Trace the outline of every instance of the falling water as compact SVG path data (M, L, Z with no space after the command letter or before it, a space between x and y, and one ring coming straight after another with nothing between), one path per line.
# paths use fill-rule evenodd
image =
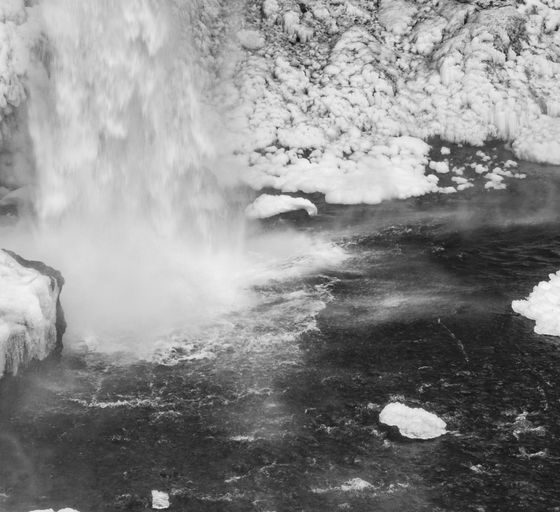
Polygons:
M98 0L91 2L68 0L42 0L37 12L42 33L37 62L30 80L29 130L33 141L36 164L35 210L39 225L35 240L35 254L60 267L68 280L65 300L71 319L84 333L135 328L135 336L154 325L190 324L235 300L243 225L235 204L235 177L224 168L215 141L227 139L215 110L211 109L208 101L215 79L213 64L219 38L211 26L219 13L219 4L212 0Z

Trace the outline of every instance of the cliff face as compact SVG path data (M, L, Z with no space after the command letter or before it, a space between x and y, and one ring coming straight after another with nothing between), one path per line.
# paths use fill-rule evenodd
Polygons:
M62 275L57 271L40 262L28 261L10 251L0 250L0 377L7 374L16 374L19 368L34 360L42 360L50 355L59 353L62 348L62 337L66 328L66 324L60 301L60 294L64 281Z

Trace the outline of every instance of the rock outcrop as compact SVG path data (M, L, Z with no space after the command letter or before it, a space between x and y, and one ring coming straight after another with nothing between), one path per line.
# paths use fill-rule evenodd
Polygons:
M62 346L62 337L67 327L60 301L60 293L64 283L61 273L40 262L27 260L10 251L0 249L0 377L9 374L16 374L19 368L35 360L42 360L51 355L60 353Z

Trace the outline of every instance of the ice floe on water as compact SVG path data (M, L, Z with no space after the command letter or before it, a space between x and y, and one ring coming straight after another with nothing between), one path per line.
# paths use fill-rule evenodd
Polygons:
M65 508L63 509L59 509L58 512L78 512L77 510L69 508ZM34 510L30 512L57 512L53 509L44 509L40 510Z
M317 207L309 200L304 198L285 195L276 195L262 194L252 203L246 208L246 213L249 218L266 218L290 211L301 210L305 210L311 216L317 215Z
M383 424L397 427L401 435L407 438L424 440L433 439L441 436L446 433L446 423L436 415L421 408L411 408L401 403L395 402L387 405L381 412L378 420Z
M154 490L151 491L152 501L152 509L157 510L164 510L170 508L170 502L169 495L165 492Z
M549 275L549 280L540 282L525 300L517 300L512 302L512 307L514 311L536 322L534 329L537 334L560 336L560 270L557 273Z

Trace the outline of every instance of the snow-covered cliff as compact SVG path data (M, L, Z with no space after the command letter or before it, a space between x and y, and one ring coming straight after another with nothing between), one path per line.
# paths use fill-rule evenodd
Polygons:
M479 145L492 138L509 142L519 158L560 165L560 3L556 0L496 1L416 0L267 0L253 3L238 41L247 53L235 78L243 108L236 111L235 124L245 136L240 137L241 157L251 169L246 180L256 188L271 186L287 192L325 192L328 202L375 203L384 199L408 197L438 190L436 175L425 176L427 147L412 137L424 140L436 135L449 142Z

